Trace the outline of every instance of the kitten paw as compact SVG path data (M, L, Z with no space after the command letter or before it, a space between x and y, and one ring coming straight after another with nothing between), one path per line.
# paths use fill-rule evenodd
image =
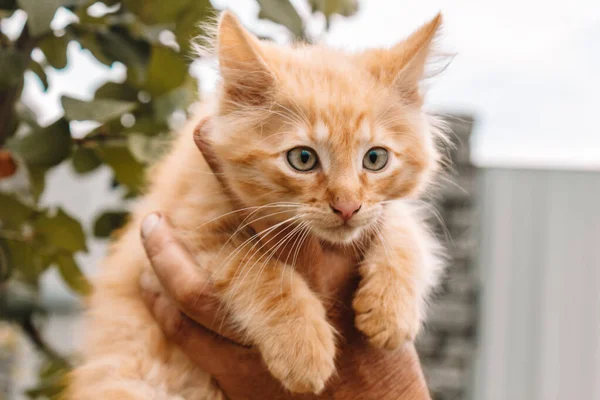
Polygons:
M303 320L280 326L277 332L271 335L261 347L263 358L273 376L282 382L284 387L292 392L303 393L311 392L317 394L323 390L327 381L334 372L335 343L333 330L325 320L301 321Z
M373 346L392 350L396 349L408 341L414 341L420 327L420 317L414 299L400 294L398 290L393 290L389 285L373 277L362 281L353 301L353 307L355 311L355 325L368 339Z

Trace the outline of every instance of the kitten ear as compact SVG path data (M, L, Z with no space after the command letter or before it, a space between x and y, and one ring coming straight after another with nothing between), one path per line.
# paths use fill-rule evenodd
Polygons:
M225 96L235 103L241 103L247 105L260 105L266 102L269 91L274 83L274 77L263 58L260 41L253 35L245 30L237 18L230 11L225 11L220 18L218 26L218 56L221 74L224 82Z
M367 69L386 85L394 86L399 90L409 99L416 102L423 102L419 90L419 82L424 78L426 65L432 49L432 45L442 23L442 16L439 12L432 20L419 28L406 39L387 50L372 50L365 53Z

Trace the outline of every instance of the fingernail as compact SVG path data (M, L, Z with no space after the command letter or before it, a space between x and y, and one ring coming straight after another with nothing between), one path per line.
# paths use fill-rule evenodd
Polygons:
M146 239L152 232L160 220L160 215L157 213L152 213L144 218L141 228L141 235L143 239Z

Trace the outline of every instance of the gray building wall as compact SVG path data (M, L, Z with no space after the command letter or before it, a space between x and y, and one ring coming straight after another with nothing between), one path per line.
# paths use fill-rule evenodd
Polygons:
M499 169L484 169L481 174L480 184L481 236L479 252L479 281L482 288L479 328L479 344L473 398L479 400L541 400L600 399L600 172Z

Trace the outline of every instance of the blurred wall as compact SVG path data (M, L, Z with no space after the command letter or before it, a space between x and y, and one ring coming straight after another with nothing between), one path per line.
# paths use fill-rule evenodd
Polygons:
M480 337L473 400L539 400L600 399L600 172L503 169L483 169L480 180L481 230L479 267L482 290L480 314Z

